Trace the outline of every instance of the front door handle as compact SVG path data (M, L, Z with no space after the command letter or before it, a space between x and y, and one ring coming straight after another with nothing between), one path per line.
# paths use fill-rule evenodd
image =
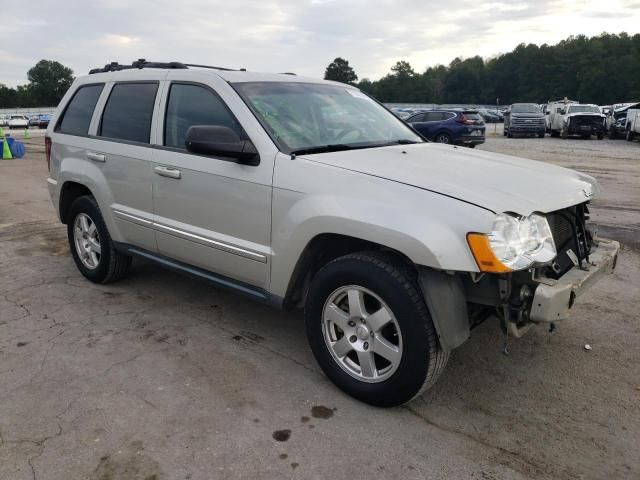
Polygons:
M102 162L104 163L106 159L104 154L100 154L91 152L87 152L86 155L87 159L89 159L96 162Z
M180 179L181 177L181 171L177 169L168 167L161 166L157 166L153 169L158 175L170 178L176 179Z

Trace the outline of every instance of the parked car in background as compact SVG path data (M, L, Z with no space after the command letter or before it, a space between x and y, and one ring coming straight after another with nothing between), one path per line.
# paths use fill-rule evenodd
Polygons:
M9 116L7 115L0 115L0 127L7 127L8 125Z
M629 110L638 109L640 108L640 102L635 104L625 104L614 109L608 120L608 133L610 139L626 138L627 128L627 116Z
M540 105L533 103L517 103L510 106L505 115L504 122L504 129L503 134L511 138L515 135L536 135L540 138L544 138L546 129L545 122L545 115L540 110Z
M630 109L631 114L628 113L627 120L627 124L626 141L632 141L635 139L640 139L640 109Z
M33 115L29 117L28 118L28 125L31 126L37 126L39 123L39 115Z
M10 129L25 129L29 127L29 118L24 115L18 114L14 114L9 117L8 125Z
M484 121L477 110L432 110L416 113L405 120L417 131L422 135L430 140L440 143L462 145L473 148L477 145L485 142L485 125Z
M580 102L573 100L571 100L566 97L562 100L550 101L546 104L545 110L546 120L545 119L546 124L547 132L553 136L551 127L554 114L558 114L560 110L561 110L570 104L577 104Z
M41 129L45 129L48 127L51 117L52 116L48 114L44 114L39 116L38 127Z
M498 123L502 120L501 119L500 115L495 111L484 109L479 109L478 112L486 123Z
M559 102L552 104L550 126L551 136L566 138L571 135L578 135L584 138L590 138L591 135L595 135L600 140L604 137L605 129L605 117L600 111L598 105Z

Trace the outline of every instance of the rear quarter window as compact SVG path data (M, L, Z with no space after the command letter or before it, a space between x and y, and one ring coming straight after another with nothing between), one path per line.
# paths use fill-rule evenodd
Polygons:
M65 109L58 125L56 131L60 133L75 135L87 135L94 110L105 84L97 84L95 85L89 85L80 87L75 93Z

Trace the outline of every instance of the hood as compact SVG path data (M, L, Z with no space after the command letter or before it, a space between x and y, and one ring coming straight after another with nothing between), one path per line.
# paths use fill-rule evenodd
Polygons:
M545 163L511 156L435 143L416 144L307 155L301 158L427 190L461 200L495 212L512 212L522 215L538 212L547 213L587 201L600 191L595 178L582 173Z
M605 118L605 115L600 113L590 112L576 112L574 113L570 113L565 116L568 118L572 118L577 116L594 117Z

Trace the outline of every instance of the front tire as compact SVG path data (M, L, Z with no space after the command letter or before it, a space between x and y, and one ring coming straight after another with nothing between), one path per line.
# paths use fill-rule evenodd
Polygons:
M106 284L123 278L129 271L131 264L131 256L125 255L117 251L107 229L99 208L94 198L90 196L83 196L75 199L71 206L67 224L68 239L72 256L77 267L86 278L95 283Z
M373 252L353 254L341 257L324 266L315 276L310 287L305 308L306 331L313 354L325 374L344 392L364 402L375 406L390 407L406 403L434 384L447 363L448 353L440 349L436 331L413 272L392 256Z

